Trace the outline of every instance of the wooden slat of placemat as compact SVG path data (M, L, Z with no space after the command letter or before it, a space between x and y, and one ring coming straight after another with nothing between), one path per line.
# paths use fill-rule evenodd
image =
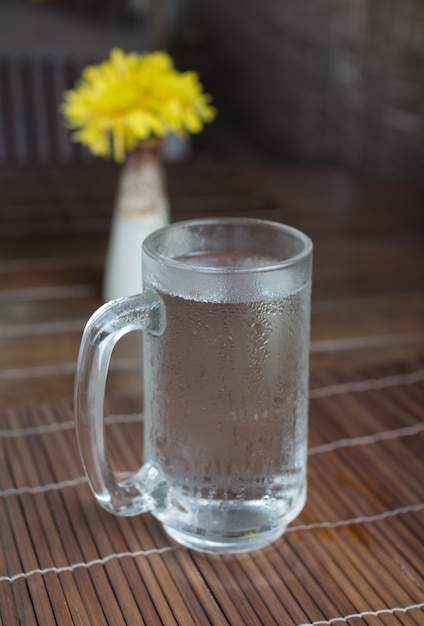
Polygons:
M292 625L329 623L422 625L424 598L423 549L424 529L423 444L424 368L421 361L358 372L322 373L311 384L309 492L306 508L281 539L263 551L231 557L213 557L192 552L173 544L150 514L128 519L115 518L98 508L83 476L76 445L72 411L68 402L5 411L1 414L0 465L0 617L3 624L217 624L271 624ZM109 404L110 412L128 414L128 423L110 416L107 433L112 461L117 470L132 470L139 466L142 425L133 415L138 409L138 400L114 398Z

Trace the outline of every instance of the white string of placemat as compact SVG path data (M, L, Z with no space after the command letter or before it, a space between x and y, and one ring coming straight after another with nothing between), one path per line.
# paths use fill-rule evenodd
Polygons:
M388 440L401 438L403 437L412 436L424 431L424 421L412 425L386 431L382 431L370 435L339 439L328 443L310 447L307 454L311 456L328 452L347 447L354 447L372 444Z
M424 380L424 370L420 369L415 371L403 374L386 376L380 378L366 379L359 381L348 381L343 383L314 388L309 391L309 397L312 399L326 397L348 393L357 393L405 385L411 385ZM44 425L12 429L0 429L0 438L17 437L21 436L42 434L50 432L66 430L74 428L74 422L70 420L65 422L60 422ZM125 415L121 414L116 416L107 416L105 422L111 424L117 422L123 423L135 421L143 417L139 414L131 414ZM115 363L116 368L124 368L134 361L131 359L122 359L119 363ZM45 368L56 372L57 366L45 366ZM410 428L418 427L421 430L420 424ZM64 371L70 371L66 367Z
M316 523L297 525L288 527L285 532L292 532L307 531L317 529L330 528L335 529L341 527L359 524L378 522L393 517L409 513L419 512L424 510L424 503L418 503L405 506L398 507L395 509L385 511L373 515L363 516L358 516L341 520L333 521L316 522Z
M335 617L328 620L322 620L301 624L298 626L330 626L338 622L346 622L350 619L368 617L376 617L387 614L393 614L397 612L406 613L409 611L416 609L424 609L424 602L410 605L403 607L396 607L371 611L364 611L359 613L355 613L344 616Z
M349 439L342 439L309 448L308 453L311 456L328 452L341 448L362 446L402 437L415 435L424 430L424 421L414 425L393 430L380 432L369 436L353 437ZM61 482L35 486L25 486L17 488L11 488L4 490L0 490L0 497L7 497L11 495L34 494L76 486L87 482L85 476L80 476L75 478L66 480ZM129 415L122 415L118 416L111 416L105 420L109 423L129 422ZM71 420L63 423L63 430L74 428L74 424ZM131 414L132 422L137 422L141 420L141 414ZM47 427L43 427L43 433L52 431ZM25 430L26 436L31 429L29 428ZM40 434L39 430L36 434Z
M371 335L359 337L346 337L331 339L317 340L311 341L310 347L311 353L319 353L334 352L358 350L366 348L382 348L401 345L403 344L420 343L424 342L424 333L419 331L414 331L388 335Z
M12 583L19 579L31 577L36 574L45 575L52 572L59 573L70 571L80 568L88 568L100 564L104 564L111 560L126 557L130 557L135 558L139 556L146 556L181 549L181 546L167 546L160 548L153 548L146 550L141 550L132 552L114 553L108 555L104 557L86 562L79 562L65 566L34 569L27 572L22 572L9 576L0 576L0 582L8 582ZM285 532L288 533L325 528L336 528L361 523L370 523L403 514L424 510L424 503L411 505L402 507L376 515L359 517L331 522L312 523L308 525L289 526Z
M344 337L336 339L314 340L310 341L310 352L314 353L347 351L368 348L375 348L422 342L424 338L424 332L406 332L393 335L372 335L360 337ZM55 299L60 299L72 297L84 297L96 292L91 285L58 285L45 287L34 287L6 290L0 291L0 302ZM62 332L73 332L77 323L79 328L84 328L87 319L81 320L67 320L21 324L15 324L3 325L2 332L3 336L24 336L57 334L59 326ZM29 374L32 368L27 368Z
M0 430L0 439L15 438L29 436L34 436L69 430L74 430L75 426L75 420L68 420L61 422L54 422L50 424L46 424L19 428L5 429ZM119 414L107 416L105 418L105 424L108 425L123 423L143 422L143 414L139 413L130 413L128 414Z
M44 575L51 573L58 573L71 572L79 568L88 569L96 565L103 565L112 560L127 557L135 558L139 556L148 556L152 554L160 554L164 552L174 551L180 547L178 546L166 546L161 548L154 548L146 550L140 550L131 552L115 553L108 555L104 557L85 562L78 562L73 564L57 567L49 567L41 569L34 569L27 572L21 572L11 576L0 576L0 582L8 582L12 583L20 579L25 578L25 579L37 574Z
M2 336L10 338L15 337L35 336L48 334L50 335L54 335L62 333L82 332L86 324L86 319L75 319L77 320L58 321L46 323L32 323L16 325L3 325L1 332Z
M424 369L420 369L412 372L401 374L391 375L383 377L370 379L366 379L358 381L350 381L343 383L339 383L318 388L312 388L309 392L309 397L313 399L332 396L347 393L356 393L374 390L379 390L387 388L405 385L411 385L424 380Z
M18 368L0 369L0 380L13 380L31 378L40 378L50 376L55 376L75 373L76 366L75 362L62 362L55 364L41 365L24 368ZM110 370L122 370L140 367L140 359L129 358L127 359L113 359L110 364Z
M377 443L381 441L415 435L424 430L424 421L412 425L386 431L381 431L370 435L347 438L342 439L315 446L309 448L308 453L311 456L345 447L355 447L361 445L367 445ZM21 437L34 436L70 430L74 430L75 426L74 420L68 420L63 422L55 422L50 424L21 428L0 430L0 439L17 438ZM142 423L143 419L143 413L132 413L130 414L124 414L105 416L105 425L119 424Z

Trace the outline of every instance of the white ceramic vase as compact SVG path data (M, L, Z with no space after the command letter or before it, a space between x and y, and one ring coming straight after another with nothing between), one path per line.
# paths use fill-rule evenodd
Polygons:
M160 143L156 141L146 141L130 154L122 168L118 185L105 268L103 288L103 300L107 301L140 292L142 287L142 260L141 255L142 243L146 236L155 230L169 223L169 205L164 168L160 154Z

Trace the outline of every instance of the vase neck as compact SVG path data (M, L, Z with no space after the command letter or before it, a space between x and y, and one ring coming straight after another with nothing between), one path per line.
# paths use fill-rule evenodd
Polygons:
M168 214L168 202L165 171L159 153L160 141L149 141L141 144L138 148L131 152L122 167L118 188L115 207L117 212L128 214L144 214L158 212Z
M163 144L163 141L158 139L150 139L144 141L137 144L132 153L137 154L149 152L158 152Z

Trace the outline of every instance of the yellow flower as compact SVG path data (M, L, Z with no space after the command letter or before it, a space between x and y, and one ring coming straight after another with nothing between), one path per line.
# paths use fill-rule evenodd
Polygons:
M112 49L109 59L99 64L86 67L74 90L66 91L61 109L69 128L73 129L73 139L89 147L93 154L104 157L112 156L118 161L122 161L127 153L135 148L139 142L154 137L165 137L170 131L182 135L201 132L205 123L215 119L216 111L210 103L212 98L204 92L196 72L180 72L175 69L172 58L165 52L139 54L133 53L125 54L121 49Z

